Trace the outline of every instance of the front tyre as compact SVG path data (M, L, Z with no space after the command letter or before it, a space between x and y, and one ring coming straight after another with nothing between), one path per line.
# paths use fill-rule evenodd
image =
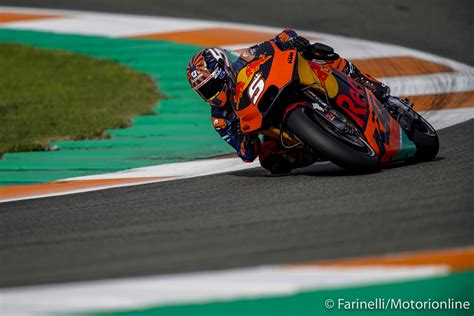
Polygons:
M292 133L305 144L309 146L319 155L329 160L343 168L356 171L372 171L378 168L378 158L368 144L362 140L366 147L359 148L352 146L348 143L344 142L343 138L338 136L326 126L324 126L314 121L304 108L299 107L289 113L286 122L288 130Z
M422 116L418 114L418 118L414 122L413 139L411 140L415 143L417 150L415 156L411 159L415 162L420 162L433 160L436 156L439 150L439 141L438 136L435 130Z

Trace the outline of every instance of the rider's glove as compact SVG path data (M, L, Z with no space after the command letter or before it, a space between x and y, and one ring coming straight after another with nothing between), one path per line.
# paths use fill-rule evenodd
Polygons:
M294 49L298 51L305 49L305 47L309 46L310 44L309 40L308 40L305 38L300 36L296 36L291 38L286 42L287 46L287 49Z
M321 60L337 60L340 56L336 53L335 53L333 48L327 45L320 43L313 43L315 44L308 45L301 50L301 54L302 53L304 58L308 60L314 60L312 59Z
M260 139L256 136L251 136L245 135L243 139L240 144L240 149L239 147L238 155L243 161L247 162L251 162L255 160L259 153L261 148L261 144Z

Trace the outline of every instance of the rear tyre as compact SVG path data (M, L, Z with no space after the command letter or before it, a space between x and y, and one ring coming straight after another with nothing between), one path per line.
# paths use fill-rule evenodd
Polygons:
M433 160L436 156L439 150L439 141L438 136L434 128L422 117L418 113L418 119L414 123L413 139L411 140L415 143L417 150L415 156L411 159L415 162L420 162Z
M304 108L299 107L289 113L286 122L288 130L292 133L305 144L309 146L320 156L324 157L343 168L355 171L372 171L378 168L378 158L368 144L364 141L366 148L356 148L344 142L324 127L310 118L307 114Z

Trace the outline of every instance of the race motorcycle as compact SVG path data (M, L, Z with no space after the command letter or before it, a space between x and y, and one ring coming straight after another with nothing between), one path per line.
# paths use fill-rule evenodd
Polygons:
M286 148L307 148L323 160L328 160L346 169L364 171L374 170L387 163L404 160L416 162L432 160L438 153L439 143L436 131L428 122L411 108L411 103L403 98L395 105L381 104L369 90L339 70L307 60L295 50L282 50L273 42L268 41L260 45L254 53L255 58L237 73L233 107L240 120L240 128L245 135L258 133L276 139Z

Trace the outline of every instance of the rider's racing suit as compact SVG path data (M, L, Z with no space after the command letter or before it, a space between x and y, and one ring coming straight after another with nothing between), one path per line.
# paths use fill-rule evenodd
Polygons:
M294 149L286 149L273 139L264 137L262 143L257 135L246 135L241 132L239 120L230 103L233 98L228 96L226 105L217 107L211 106L212 124L221 137L234 148L241 159L246 162L253 162L258 155L261 166L275 173L287 173L292 169L306 166L315 162L315 157L310 150ZM271 40L282 50L297 49L307 59L322 63L342 71L368 88L382 101L389 96L390 89L380 82L366 74L362 73L351 63L334 52L331 47L318 43L309 46L310 42L290 29L286 29ZM248 56L253 56L253 52L258 48L258 44L243 51L237 60L233 62L232 66L236 73L252 61Z

